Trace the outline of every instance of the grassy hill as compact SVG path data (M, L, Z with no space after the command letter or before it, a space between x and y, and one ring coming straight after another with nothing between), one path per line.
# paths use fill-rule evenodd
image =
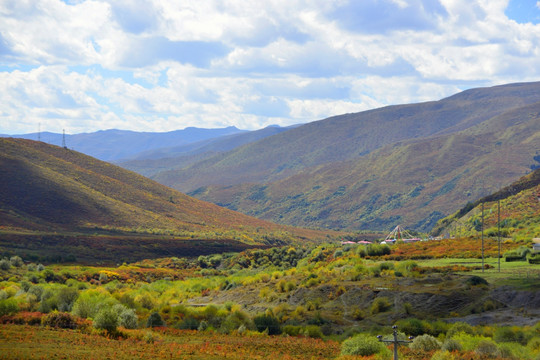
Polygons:
M439 221L433 231L434 235L445 234L456 236L463 236L476 235L481 231L482 203L484 207L484 228L486 236L498 236L498 221L500 213L501 237L511 237L517 240L529 240L535 237L540 237L540 168L515 182L464 207L455 213Z
M0 230L3 234L10 233L10 241L3 241L0 250L25 242L24 237L33 234L45 241L44 235L56 237L58 244L65 240L59 235L72 234L81 235L85 240L80 246L90 243L93 235L98 236L104 232L120 237L129 234L132 240L140 236L177 237L184 239L229 239L251 244L259 244L321 238L326 237L324 233L281 226L257 219L208 203L193 198L129 171L71 150L30 140L2 138L0 142L0 169L2 185L0 189Z
M197 197L257 217L285 224L346 229L388 229L400 223L421 230L430 230L437 220L484 195L486 189L512 182L539 164L536 158L540 131L540 83L526 83L470 90L436 102L394 106L317 121L204 160L180 170L160 172L153 179Z

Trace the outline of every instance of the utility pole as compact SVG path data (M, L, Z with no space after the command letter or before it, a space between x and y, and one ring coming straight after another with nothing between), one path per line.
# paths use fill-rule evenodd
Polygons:
M393 343L394 345L394 354L393 358L394 360L398 360L398 346L401 344L411 343L413 338L411 335L408 340L398 340L398 334L397 327L395 324L393 327L392 325L393 333L393 339L391 340L384 340L382 336L383 335L378 335L377 337L380 342L389 343Z
M500 199L498 199L498 270L499 274L501 270L500 266L501 252L501 237L500 218Z
M482 250L481 248L482 258L482 274L484 271L484 202L482 202L481 211L482 211L481 216L482 221L481 228L481 244Z
M63 134L62 143L62 147L65 149L67 149L65 138L65 129L63 129Z

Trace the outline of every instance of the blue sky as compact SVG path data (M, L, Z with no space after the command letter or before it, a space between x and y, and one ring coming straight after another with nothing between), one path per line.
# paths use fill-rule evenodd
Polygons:
M256 129L275 124L284 126L312 121L335 115L366 110L387 105L437 100L466 89L508 83L540 80L540 1L514 0L239 0L201 0L193 1L159 0L1 0L0 8L0 133L14 134L44 131L76 133L115 128L139 131L170 131L192 126L211 128L234 126L243 129Z

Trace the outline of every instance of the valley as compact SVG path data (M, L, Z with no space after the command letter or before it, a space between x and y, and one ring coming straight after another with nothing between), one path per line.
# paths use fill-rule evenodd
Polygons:
M172 146L144 150L118 163L153 179L71 149L26 139L0 138L0 355L5 359L114 357L119 359L168 358L203 359L390 359L392 349L376 339L391 339L394 325L401 340L413 336L410 345L399 347L399 359L538 359L540 352L540 254L536 248L540 241L540 134L538 82L470 90L437 102L394 106L355 114L348 114L289 128L272 127L252 132L235 131ZM386 244L381 241L396 224L403 224L420 241Z

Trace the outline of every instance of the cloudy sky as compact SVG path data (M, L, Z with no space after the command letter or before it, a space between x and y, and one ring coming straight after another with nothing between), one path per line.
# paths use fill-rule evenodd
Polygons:
M76 133L115 128L139 131L170 131L190 126L215 128L233 125L242 129L255 129L274 124L283 126L313 121L330 116L395 104L437 100L468 88L540 80L540 1L530 0L189 0L0 0L0 133L15 134L43 131Z

